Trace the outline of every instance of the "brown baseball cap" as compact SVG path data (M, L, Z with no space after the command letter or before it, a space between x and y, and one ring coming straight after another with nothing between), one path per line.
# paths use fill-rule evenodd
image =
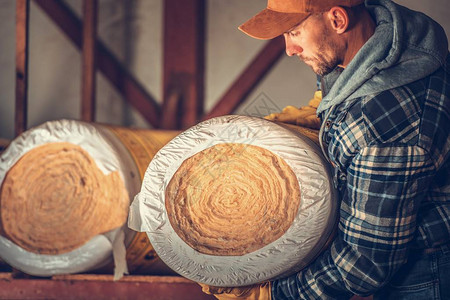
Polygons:
M339 6L350 7L358 5L364 2L364 0L268 0L267 8L263 10L243 24L239 26L239 29L251 37L259 39L272 39L282 34L303 21L310 15L314 13L323 12L328 10L335 6Z

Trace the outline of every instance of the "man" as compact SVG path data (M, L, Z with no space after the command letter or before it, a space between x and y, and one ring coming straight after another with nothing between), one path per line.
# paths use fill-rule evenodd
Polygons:
M222 288L204 287L204 291L214 294L219 299L251 298L256 299L348 299L354 294L363 296L374 295L374 299L450 299L450 163L449 159L450 139L450 62L446 35L438 24L423 14L411 11L388 0L311 0L268 0L267 8L243 24L240 29L250 36L261 39L270 39L284 34L287 55L298 57L322 77L323 98L316 111L322 122L320 134L322 150L334 169L333 181L340 194L340 217L337 234L331 245L308 267L289 277L245 288ZM289 119L289 115L299 113L288 110L269 118L276 119Z

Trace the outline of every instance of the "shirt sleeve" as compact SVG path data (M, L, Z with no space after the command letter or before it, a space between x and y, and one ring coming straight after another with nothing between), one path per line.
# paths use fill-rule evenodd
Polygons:
M416 220L418 208L429 186L431 178L435 172L435 167L427 152L420 147L402 144L386 144L364 147L354 156L346 170L346 184L341 193L340 214L337 235L330 248L322 253L311 265L298 273L286 278L274 281L272 287L272 299L348 299L354 294L365 296L372 294L386 284L393 275L406 260L409 242L413 239L416 229Z

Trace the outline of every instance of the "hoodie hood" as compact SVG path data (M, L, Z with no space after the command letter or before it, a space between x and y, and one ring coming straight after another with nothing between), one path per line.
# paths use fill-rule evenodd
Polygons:
M448 48L447 38L445 32L441 26L430 18L423 14L399 5L389 0L366 0L365 4L377 24L374 34L364 45L334 83L328 93L322 100L317 110L318 114L344 101L377 93L413 82L429 75L445 64ZM323 77L324 82L332 81L331 74Z

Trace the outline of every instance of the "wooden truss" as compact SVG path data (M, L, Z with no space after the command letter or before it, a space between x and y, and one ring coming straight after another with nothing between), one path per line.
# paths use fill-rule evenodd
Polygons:
M98 69L117 90L148 122L153 128L174 129L184 129L200 121L213 117L232 113L241 103L281 56L284 50L284 42L279 38L269 41L209 112L204 112L204 64L205 0L164 0L164 29L163 100L161 106L120 63L101 41L97 40L96 29L98 7L97 0L84 0L82 21L60 0L33 0L39 6L83 53L81 114L81 118L86 121L95 121L95 73ZM15 121L16 135L26 130L28 41L29 0L17 0L17 27L16 117Z

